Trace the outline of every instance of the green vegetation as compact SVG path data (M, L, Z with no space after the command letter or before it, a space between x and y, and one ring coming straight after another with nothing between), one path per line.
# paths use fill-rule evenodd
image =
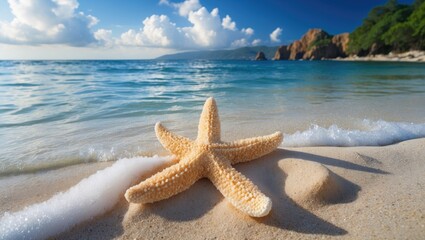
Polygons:
M401 52L415 49L420 50L425 50L425 0L417 0L411 5L398 4L396 0L389 0L385 5L376 7L371 10L361 26L357 28L354 32L350 34L349 51L351 53L361 55L383 53L387 53L391 51Z
M318 48L323 47L325 47L329 45L332 41L332 36L329 35L325 37L320 39L321 38L317 39L310 44L307 49L310 50L314 47Z

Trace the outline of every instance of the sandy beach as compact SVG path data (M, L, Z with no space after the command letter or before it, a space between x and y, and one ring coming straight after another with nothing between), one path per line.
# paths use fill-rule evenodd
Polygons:
M338 58L335 60L342 61L371 61L392 62L425 62L425 52L423 51L406 51L408 52L398 53L380 54L365 56L366 57L351 56L344 58Z
M424 173L425 139L421 138L383 147L323 147L281 148L266 156L250 162L236 165L236 169L252 180L273 202L272 212L264 218L251 218L238 211L227 202L208 180L200 180L188 190L169 199L146 205L128 204L122 196L112 211L76 226L70 230L54 237L58 239L247 239L328 238L341 237L349 239L421 239L425 237L425 182ZM23 175L8 179L7 184L16 188L2 188L1 211L18 211L28 205L43 201L60 191L65 191L80 180L103 168L108 167L111 163L80 165L34 174Z

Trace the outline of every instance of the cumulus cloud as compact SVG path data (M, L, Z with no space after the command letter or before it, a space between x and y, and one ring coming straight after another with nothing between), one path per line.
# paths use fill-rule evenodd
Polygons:
M217 46L220 47L225 45L226 39L225 30L223 30L218 12L218 8L213 9L210 14L204 6L196 12L190 12L188 18L189 22L193 24L191 27L187 27L183 29L187 36L197 45L203 47L213 47Z
M236 30L236 23L233 21L232 20L230 16L228 15L227 14L225 18L223 18L222 23L223 28L226 29L234 31Z
M9 6L14 17L12 21L8 22L0 22L0 42L12 44L26 44L30 45L45 44L65 44L73 46L83 46L92 43L96 41L95 37L91 29L99 20L93 16L87 15L81 12L75 12L79 5L77 0L8 0Z
M261 42L261 39L255 39L252 41L252 45L255 46L259 46L257 45L261 44L262 40Z
M243 38L236 40L232 42L231 46L234 47L244 47L249 45L249 43L247 39Z
M111 47L114 46L114 42L115 42L112 35L112 31L110 30L104 29L100 29L95 32L94 33L94 37L98 42L99 44L107 47Z
M278 27L278 28L275 29L269 36L270 36L270 40L273 42L278 42L282 41L280 39L280 37L282 33L282 29Z
M78 11L79 5L78 0L8 0L9 5L14 19L9 22L0 22L0 43L28 45L51 44L59 44L71 46L103 46L107 47L126 46L146 47L184 50L208 48L213 49L248 46L258 44L259 40L252 40L255 30L249 27L238 29L235 21L227 14L223 19L219 13L219 9L215 8L210 11L197 0L187 0L180 2L172 2L168 0L160 0L158 4L173 7L178 15L187 21L186 26L179 26L171 20L169 16L156 14L146 17L139 29L129 29L119 34L107 29L93 29L99 20L95 17Z
M170 6L171 6L177 9L180 16L188 16L191 11L194 11L199 9L200 7L201 9L201 3L200 5L199 0L187 0L183 2L179 3L173 3L167 0L160 0L159 4Z
M214 8L210 13L204 6L201 6L198 0L189 0L179 3L172 3L167 0L163 0L159 3L179 9L179 15L185 17L190 24L188 27L179 27L171 21L169 17L164 15L153 15L146 18L143 22L142 27L138 30L131 29L122 34L118 42L125 45L161 47L181 49L215 48L247 46L251 44L249 39L254 33L253 28L245 28L238 30L235 23L228 14L221 20L218 8Z
M138 31L131 29L121 35L120 43L125 45L152 46L173 47L178 40L181 35L179 31L166 15L153 15L146 18L143 22L143 27Z
M244 28L240 31L244 32L247 36L250 36L254 34L254 30L251 28Z
M191 12L200 8L201 6L198 0L187 0L181 3L177 3L176 6L178 9L180 15L182 16L186 16Z

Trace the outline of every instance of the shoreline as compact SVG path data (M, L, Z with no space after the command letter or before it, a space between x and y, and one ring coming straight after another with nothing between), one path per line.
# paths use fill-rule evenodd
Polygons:
M413 62L420 63L425 62L425 51L407 51L409 52L398 53L380 54L364 56L364 57L353 56L349 56L345 58L326 59L326 60L341 61L350 61L369 62L367 61L374 62Z
M271 154L248 163L236 165L236 169L255 182L264 193L272 198L273 206L271 215L258 219L250 218L233 209L208 180L200 180L188 190L169 199L144 206L133 204L129 205L122 196L113 210L101 216L96 216L90 221L81 223L66 232L55 237L62 239L71 239L86 238L94 239L117 238L124 239L143 238L152 239L177 237L198 239L213 238L232 238L236 239L253 238L309 238L341 236L348 238L420 238L425 236L425 201L425 180L421 174L425 169L422 158L425 154L425 138L419 138L387 146L371 147L316 147L280 148ZM82 179L111 165L111 163L94 163L74 166L16 177L16 189L3 189L3 203L9 203L9 206L1 204L1 212L19 210L30 204L44 201L59 191L65 191ZM302 191L321 181L322 175L317 175L317 168L328 175L330 180L324 186L340 186L319 191L312 195L310 191L300 195L295 194L290 187Z
M95 173L112 165L114 162L96 162L92 163L84 163L46 170L30 173L25 173L17 175L8 175L0 177L0 213L9 212L13 212L21 210L25 207L34 204L46 201L47 200L57 193L66 191L77 183Z

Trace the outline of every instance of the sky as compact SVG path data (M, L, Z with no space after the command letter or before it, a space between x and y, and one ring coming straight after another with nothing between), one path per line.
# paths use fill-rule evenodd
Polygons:
M198 50L227 49L248 46L264 45L271 46L286 45L299 38L310 28L321 28L332 34L352 31L360 24L374 6L385 4L386 0L247 0L134 0L109 1L101 0L0 0L0 59L148 59L171 53ZM414 0L398 0L399 3L411 4Z

